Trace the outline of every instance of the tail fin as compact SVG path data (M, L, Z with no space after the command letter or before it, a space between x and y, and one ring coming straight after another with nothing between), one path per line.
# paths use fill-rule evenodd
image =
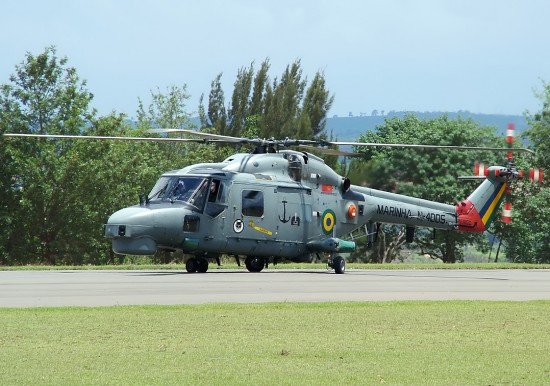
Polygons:
M458 230L472 232L484 232L491 224L497 212L497 209L505 196L504 194L506 190L509 178L506 174L502 176L500 172L503 168L499 167L492 167L488 169L487 177L479 187L463 201L459 202L456 206L456 213L458 221Z

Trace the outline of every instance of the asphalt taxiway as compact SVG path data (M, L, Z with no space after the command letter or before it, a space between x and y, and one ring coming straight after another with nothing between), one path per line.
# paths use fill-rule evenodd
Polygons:
M213 269L204 274L190 274L184 271L124 271L120 270L104 271L0 271L0 307L93 306L218 303L351 301L428 300L525 300L550 299L550 270L349 270L341 276L324 270L266 270L260 273L251 273L241 270Z

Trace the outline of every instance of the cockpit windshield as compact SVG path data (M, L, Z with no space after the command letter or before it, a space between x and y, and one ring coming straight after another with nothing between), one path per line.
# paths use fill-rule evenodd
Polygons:
M201 177L179 176L162 176L157 182L148 196L150 201L160 200L181 201L186 202L200 209L202 208L206 199L208 183L208 178Z

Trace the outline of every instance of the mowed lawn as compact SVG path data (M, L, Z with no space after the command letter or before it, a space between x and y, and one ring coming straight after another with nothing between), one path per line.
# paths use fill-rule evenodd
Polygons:
M0 309L0 385L120 384L135 385L174 384L205 385L293 385L382 384L491 385L499 384L528 385L550 384L550 301L515 302L463 301L428 302L397 302L293 303L257 304L222 304L175 306L137 306L119 307Z

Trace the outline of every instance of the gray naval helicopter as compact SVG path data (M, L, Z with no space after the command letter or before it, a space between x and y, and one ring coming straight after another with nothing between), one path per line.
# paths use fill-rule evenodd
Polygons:
M165 173L161 176L148 195L140 197L139 204L119 210L110 216L104 227L105 236L112 240L113 251L118 254L137 255L152 255L159 251L171 252L179 250L191 256L186 263L187 272L207 272L210 260L220 261L220 255L233 255L239 264L242 256L249 272L260 272L270 263L282 261L309 262L314 255L326 254L328 266L338 274L345 273L346 265L343 255L355 250L355 242L344 239L355 230L364 228L370 246L374 242L381 223L401 224L406 227L406 241L412 243L416 227L469 232L484 232L493 220L503 198L508 197L510 182L523 177L523 172L515 168L511 154L518 151L533 152L527 149L510 148L497 148L317 141L313 140L268 140L231 137L179 129L162 129L155 132L183 132L196 138L159 138L78 136L23 134L3 134L10 137L34 137L114 140L206 142L253 145L253 152L236 154L219 163L200 163ZM339 175L309 150L333 155L352 156L358 155L320 146L369 146L508 151L508 166L477 167L478 173L473 178L484 180L469 197L455 205L451 205L353 185L347 177ZM542 171L532 169L530 175L531 180L542 180ZM508 201L504 207L503 220L509 221L511 207ZM290 146L305 150L289 150Z
M468 198L454 205L440 203L353 185L348 178L338 174L324 163L323 159L306 151L288 150L289 145L309 149L314 145L338 145L476 149L467 147L312 141L286 139L282 141L238 138L185 130L157 130L156 132L184 132L214 142L253 144L255 148L253 152L236 154L219 163L205 163L192 165L163 174L147 196L141 197L139 205L122 209L111 215L105 227L105 236L111 239L114 252L119 254L151 255L160 250L171 251L180 250L193 256L186 261L187 272L207 272L209 259L215 259L220 265L219 255L226 254L235 256L239 265L241 255L249 272L259 272L271 262L287 260L295 262L310 262L312 254L328 254L327 265L340 275L345 272L345 260L342 254L352 252L356 243L343 238L360 227L365 227L369 245L374 243L379 223L402 224L406 226L406 240L412 243L416 227L473 232L484 232L494 218L499 204L505 196L510 181L523 177L523 173L515 168L510 155L508 167L492 166L475 177L484 180ZM324 149L326 153L341 155L355 155L331 149ZM510 148L483 148L487 150L504 150L510 153ZM516 151L531 151L526 149L512 149Z

